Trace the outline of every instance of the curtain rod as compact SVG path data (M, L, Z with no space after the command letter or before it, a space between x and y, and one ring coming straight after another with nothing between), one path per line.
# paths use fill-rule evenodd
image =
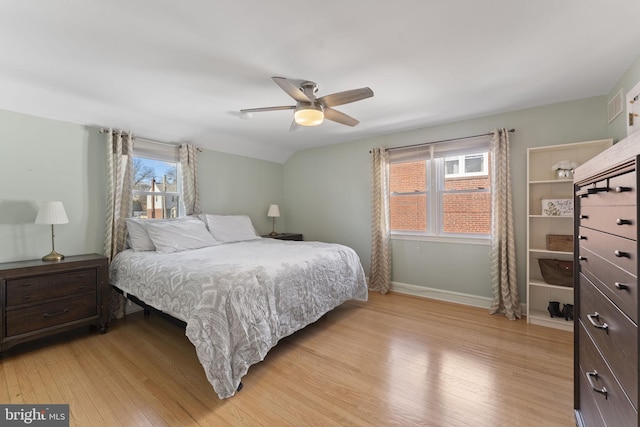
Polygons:
M491 133L484 133L486 134L481 134L463 137L447 139L416 144L397 147L387 148L386 151L391 151L401 149L425 146L438 143L448 142L460 140L467 139L475 138L483 136L491 136ZM515 132L514 128L508 130L509 134ZM371 150L368 151L371 153Z
M136 136L129 132L121 131L123 136L131 135L134 140L139 140L167 146L176 147L181 145L181 143L171 143L152 139L143 137ZM109 129L102 128L98 130L100 134L109 133ZM197 152L201 152L204 150L200 147L196 147Z

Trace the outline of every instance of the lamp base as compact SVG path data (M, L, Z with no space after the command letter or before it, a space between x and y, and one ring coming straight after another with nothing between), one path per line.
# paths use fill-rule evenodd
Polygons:
M47 255L46 255L43 257L42 258L43 261L59 261L63 259L64 259L64 255L58 253L54 250L52 250L52 252Z
M277 232L273 231L268 235L271 236L277 236L278 234Z

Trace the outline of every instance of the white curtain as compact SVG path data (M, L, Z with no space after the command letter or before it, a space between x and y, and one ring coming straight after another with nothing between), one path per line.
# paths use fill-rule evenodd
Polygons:
M108 153L108 193L104 253L111 261L116 254L125 249L126 245L126 225L125 221L132 209L133 158L133 141L131 135L109 130L107 135ZM124 315L124 299L116 291L112 291L110 310L111 315L119 318Z
M490 310L490 314L503 313L508 319L513 320L522 317L519 300L516 275L516 257L515 252L511 178L508 130L504 128L491 131L491 157L492 161L491 170L492 204L491 239L491 269L493 300Z
M389 201L389 152L382 147L371 150L372 164L372 194L371 198L372 210L371 214L372 226L371 264L369 282L369 288L383 294L387 293L391 286L391 257L390 234Z
M200 207L198 183L197 158L197 150L192 144L181 144L179 150L179 154L182 173L183 200L185 208L185 215L201 214Z

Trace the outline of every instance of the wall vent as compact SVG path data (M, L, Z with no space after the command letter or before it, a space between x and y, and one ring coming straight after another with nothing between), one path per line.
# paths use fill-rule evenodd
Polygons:
M611 123L623 110L623 100L622 89L620 89L613 97L608 103L607 109L608 113L608 123Z

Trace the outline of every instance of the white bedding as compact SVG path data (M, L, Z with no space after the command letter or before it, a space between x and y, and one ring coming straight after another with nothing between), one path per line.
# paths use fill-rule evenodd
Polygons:
M186 334L193 344L208 379L220 398L227 398L233 395L250 366L262 360L270 349L282 338L314 322L327 312L348 300L367 300L367 288L364 272L357 254L351 248L341 245L318 242L283 241L267 238L171 253L123 251L116 256L110 266L111 284L125 292L134 295L146 303L187 323Z

